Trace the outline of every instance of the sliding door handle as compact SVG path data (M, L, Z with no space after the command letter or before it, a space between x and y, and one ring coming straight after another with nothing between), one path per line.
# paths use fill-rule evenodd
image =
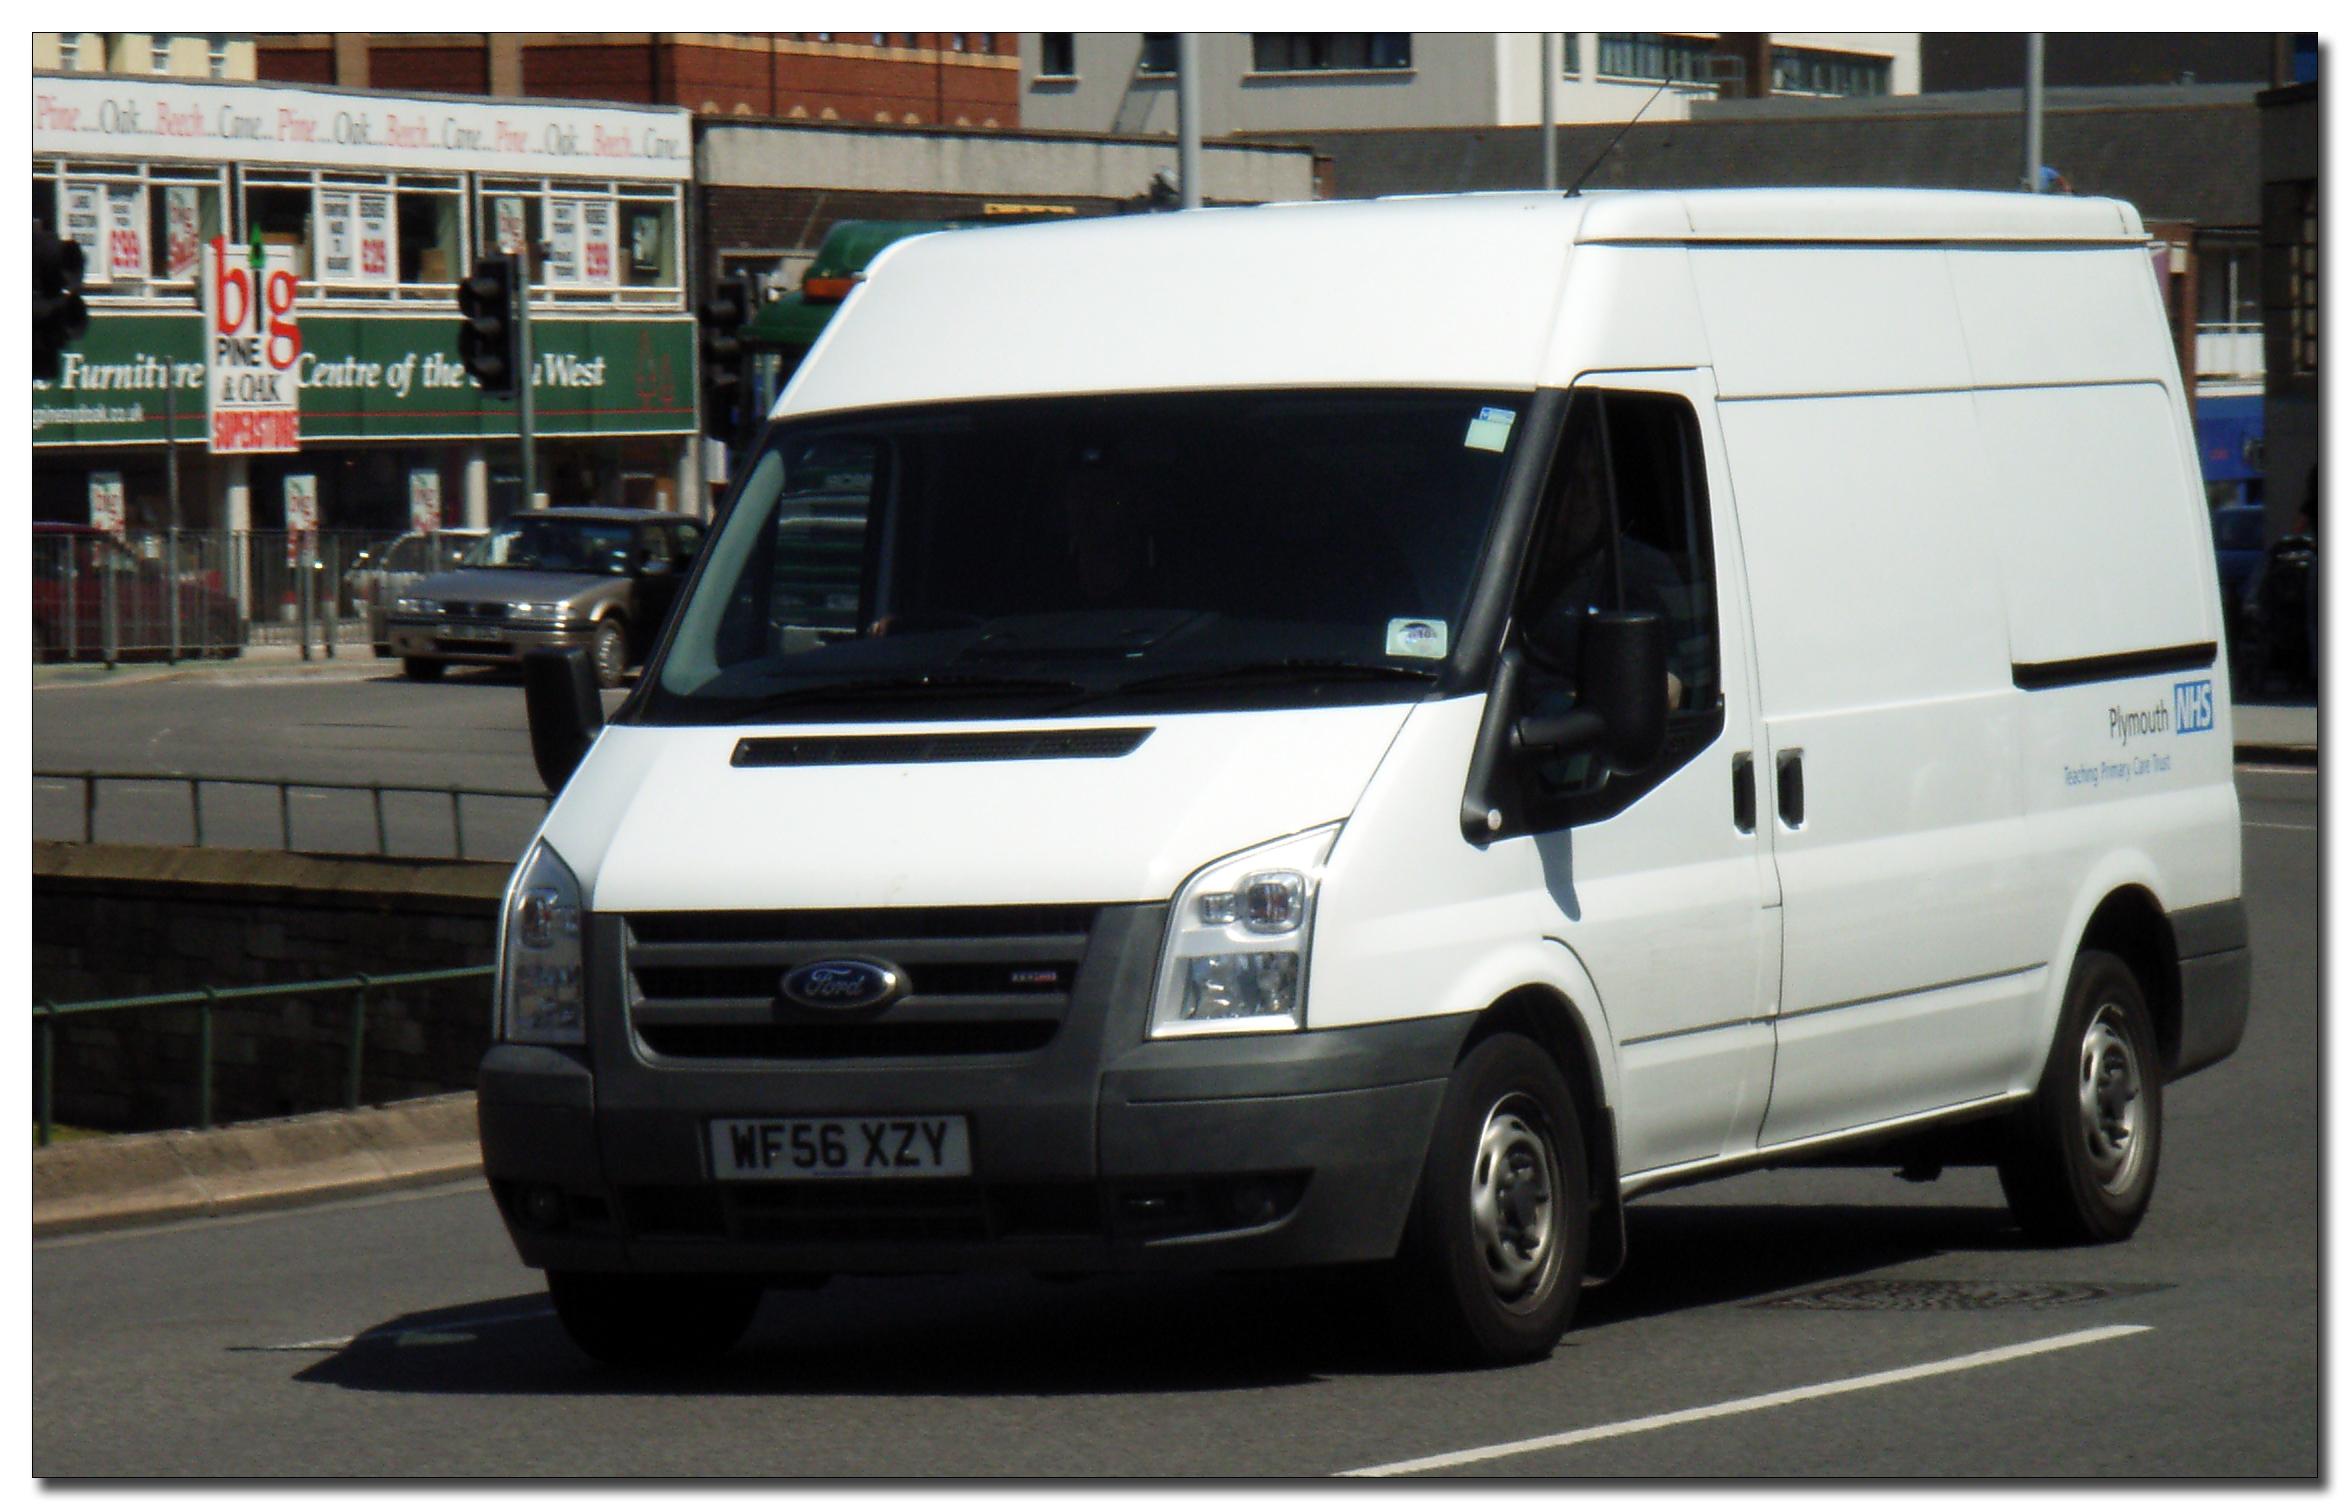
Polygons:
M1801 749L1788 749L1777 752L1776 761L1778 815L1783 826L1792 830L1802 828L1805 816L1805 800Z
M1733 813L1735 829L1744 834L1751 834L1755 830L1757 798L1752 752L1741 751L1732 756Z

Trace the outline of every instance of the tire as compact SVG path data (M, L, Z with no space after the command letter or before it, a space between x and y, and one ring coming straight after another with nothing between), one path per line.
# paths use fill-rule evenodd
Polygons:
M402 661L402 669L405 676L412 681L427 682L439 680L446 670L447 663L438 659L418 657L404 657Z
M575 1345L595 1360L613 1366L643 1368L708 1362L723 1356L748 1331L764 1291L758 1280L737 1276L612 1274L593 1272L549 1271L548 1288L557 1316Z
M1581 1286L1589 1236L1589 1178L1574 1098L1551 1057L1526 1037L1504 1033L1478 1043L1456 1068L1443 1100L1391 1278L1411 1326L1442 1362L1478 1367L1537 1361L1549 1355L1568 1325Z
M597 623L591 642L590 659L598 688L609 689L621 686L628 659L626 628L616 617L609 617Z
M2161 1151L2162 1073L2155 1033L2140 984L2126 962L2105 951L2083 950L2074 962L2057 1031L2039 1086L2030 1102L2014 1117L1999 1165L2000 1182L2013 1214L2030 1238L2054 1245L2101 1244L2127 1239L2140 1223L2152 1196Z

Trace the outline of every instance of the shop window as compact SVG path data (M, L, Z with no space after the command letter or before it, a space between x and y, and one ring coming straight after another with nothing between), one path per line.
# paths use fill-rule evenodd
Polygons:
M679 283L676 254L676 202L672 200L621 200L619 230L623 240L619 250L620 281L631 286L676 287Z
M47 175L36 173L33 183L32 219L46 225L54 232L60 227L60 221L57 208L56 179Z
M311 265L313 190L307 183L300 186L255 184L248 182L244 194L246 221L265 245L292 247L294 264L297 276L306 280L315 278Z
M150 277L162 282L191 283L198 277L201 249L209 240L224 233L222 213L225 196L217 179L210 182L153 182L148 189Z
M465 274L462 196L455 192L411 192L405 189L398 194L395 208L398 243L398 281L405 285L452 285Z

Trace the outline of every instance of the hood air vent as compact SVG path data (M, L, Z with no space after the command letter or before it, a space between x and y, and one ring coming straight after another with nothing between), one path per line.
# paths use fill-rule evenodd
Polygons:
M739 739L730 760L734 767L769 767L1115 758L1132 753L1153 731L1148 728L1102 728L1031 732L1015 731L963 733L769 737Z

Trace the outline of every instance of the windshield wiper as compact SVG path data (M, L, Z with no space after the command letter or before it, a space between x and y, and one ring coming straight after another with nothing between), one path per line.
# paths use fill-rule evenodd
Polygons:
M810 685L764 696L729 722L746 722L779 708L809 704L873 702L902 698L917 698L1035 694L1088 694L1091 690L1085 684L1061 679L952 674L910 674Z
M1326 681L1368 682L1375 681L1433 682L1439 674L1435 670L1337 659L1309 658L1286 658L1176 670L1129 679L1109 688L1088 692L1078 703L1097 701L1129 694L1267 683Z

